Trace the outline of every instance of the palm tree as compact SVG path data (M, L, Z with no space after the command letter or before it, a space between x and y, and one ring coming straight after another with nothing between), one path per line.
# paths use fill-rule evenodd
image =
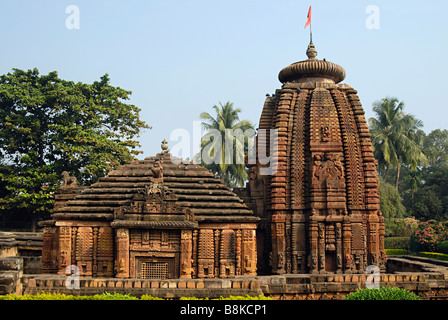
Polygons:
M396 189L398 190L398 184L400 176L400 171L402 164L409 165L414 172L419 165L426 165L426 157L422 151L422 140L424 136L423 131L419 129L423 126L422 121L417 119L412 115L403 113L404 103L393 97L391 98L387 97L373 104L373 110L376 114L376 118L369 118L370 131L372 136L372 143L374 150L374 154L380 168L384 168L384 179L386 182L389 171L391 167L395 168L397 171L395 182Z
M239 129L246 134L251 132L255 133L253 124L247 120L239 120L238 114L242 110L239 108L234 108L232 102L226 102L224 105L219 102L219 107L215 105L212 107L217 115L213 116L206 112L201 113L199 117L203 120L202 125L206 132L201 141L201 161L204 166L221 177L226 184L231 187L243 186L248 177L244 162L244 153L247 149L247 144L234 136L234 133ZM210 163L204 162L204 156L207 152L214 160ZM230 140L233 150L225 150Z

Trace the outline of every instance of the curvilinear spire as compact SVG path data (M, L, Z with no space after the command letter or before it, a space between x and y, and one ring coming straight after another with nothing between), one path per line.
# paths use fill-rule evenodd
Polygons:
M294 63L282 69L278 76L283 85L273 96L267 97L261 114L259 129L276 129L278 134L277 172L271 176L256 175L262 165L258 164L250 166L251 177L248 188L253 211L261 218L258 234L259 247L259 272L282 274L287 273L364 273L368 265L375 265L385 270L384 235L384 219L381 214L379 203L379 186L369 132L357 91L348 85L339 83L345 78L345 70L340 66L329 61L316 59L317 52L311 40L307 50L308 59Z

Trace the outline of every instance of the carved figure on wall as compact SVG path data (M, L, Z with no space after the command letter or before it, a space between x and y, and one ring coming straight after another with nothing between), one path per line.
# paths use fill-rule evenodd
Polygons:
M328 187L339 189L345 187L344 178L344 169L338 153L326 153L322 154L315 154L313 158L312 177L312 184L317 187L322 188L330 188Z
M337 179L340 180L344 178L344 169L342 163L341 163L339 154L335 153L332 158L331 160L332 160L334 165L337 170L338 176L337 174Z
M185 212L185 219L188 221L195 221L195 217L193 212L189 209L186 209Z
M163 179L163 167L161 164L160 160L156 160L152 168L150 169L153 174L153 181L162 181Z
M124 259L120 259L119 261L116 261L116 272L118 273L122 273L126 271L125 264L125 263Z
M315 178L316 180L320 180L320 178L318 174L318 170L320 170L321 165L322 155L320 154L316 154L314 157L312 172L312 178L314 183Z
M245 263L245 270L246 272L250 272L251 270L251 268L252 266L250 257L247 255L246 254L244 259Z
M297 270L299 271L303 271L304 268L303 263L303 254L299 252L296 255Z
M284 254L280 252L279 254L278 252L278 269L282 269L283 268L284 260Z
M328 125L321 127L322 141L326 142L329 141L330 141L330 129Z
M351 273L353 270L353 256L350 254L348 252L345 256L345 270L347 273Z
M313 254L311 257L310 266L311 271L313 272L317 271L317 267L318 261L317 255Z

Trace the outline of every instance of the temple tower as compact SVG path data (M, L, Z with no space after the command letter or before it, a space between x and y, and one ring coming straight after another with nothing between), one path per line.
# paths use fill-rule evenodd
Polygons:
M280 71L279 76L282 87L266 99L259 122L259 129L277 130L277 151L272 160L276 161L274 175L260 175L260 163L249 165L250 179L248 186L248 193L253 210L261 219L258 232L258 242L259 272L279 274L288 273L364 273L367 265L375 265L384 270L385 264L384 239L384 219L380 213L379 186L369 131L357 91L348 85L339 83L345 78L345 70L340 66L329 61L316 59L317 52L311 40L306 53L309 59L291 64ZM267 150L274 148L269 141L262 141L258 136L257 147L267 143Z

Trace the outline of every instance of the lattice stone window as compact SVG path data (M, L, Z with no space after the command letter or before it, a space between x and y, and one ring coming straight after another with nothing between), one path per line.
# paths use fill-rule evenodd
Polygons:
M169 266L169 262L168 262L145 261L141 263L141 278L144 279L152 279L150 278L159 279L166 279L170 277Z

